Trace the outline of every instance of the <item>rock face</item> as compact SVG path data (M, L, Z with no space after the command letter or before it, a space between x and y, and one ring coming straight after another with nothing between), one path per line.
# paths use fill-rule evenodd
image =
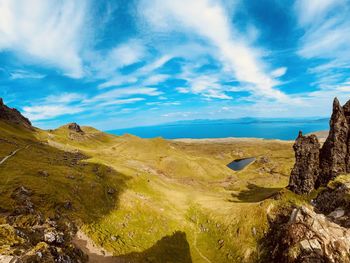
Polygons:
M306 137L299 134L294 146L296 162L291 174L290 182L288 188L298 194L309 193L315 188L327 185L327 183L338 175L344 173L350 173L350 100L342 107L336 97L333 103L333 111L330 122L330 131L326 140L321 149L316 137L317 136L311 135Z
M305 206L293 209L289 214L278 218L273 224L272 230L269 235L269 245L271 248L268 253L268 258L266 262L334 262L350 262L350 230L335 223L329 218L322 214L318 214L312 209Z
M0 119L16 124L22 125L28 128L32 128L31 122L28 119L21 115L21 113L16 109L7 107L3 102L3 100L4 99L0 98Z
M302 135L302 132L299 132L299 135L293 147L295 152L295 156L296 162L292 171L288 188L294 192L298 194L303 194L311 192L314 189L315 183L318 177L319 167L319 161L320 145L316 136L315 135L305 136Z
M324 185L341 173L346 173L347 169L348 151L349 127L350 123L347 122L347 117L350 118L350 115L346 117L344 110L341 106L338 100L335 97L333 105L333 111L332 116L330 122L330 130L329 135L321 150L320 155L320 176L316 186Z
M350 99L343 107L344 113L347 120L348 125L349 127L348 140L347 144L348 154L346 161L347 165L346 169L348 174L349 172L350 174Z
M74 131L78 133L84 133L80 126L76 123L69 123L68 125L68 129Z

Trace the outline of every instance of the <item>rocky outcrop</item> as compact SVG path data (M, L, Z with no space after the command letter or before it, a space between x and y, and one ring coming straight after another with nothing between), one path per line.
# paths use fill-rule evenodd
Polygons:
M21 186L13 191L11 197L15 205L14 211L0 214L0 250L0 262L9 262L28 263L41 262L54 263L58 262L81 263L88 261L88 257L78 248L73 243L73 238L77 230L73 223L62 215L57 213L49 217L45 217L45 215L38 211L32 201L33 191L25 187Z
M347 122L347 117L350 117L350 116L346 116L343 108L340 104L337 98L335 98L333 104L333 111L332 116L330 122L330 131L328 136L321 150L320 155L320 175L318 179L317 186L326 185L330 180L334 178L338 175L342 173L346 173L347 169L348 151L348 147L349 129L350 123Z
M302 132L299 132L299 135L293 147L295 152L295 156L296 162L292 171L288 188L294 192L298 194L303 194L311 192L314 189L315 183L318 177L319 169L319 159L320 145L316 136L315 135L305 136L302 135Z
M18 124L24 126L28 128L32 128L31 122L26 118L16 109L7 107L3 102L3 100L4 99L0 98L0 119L11 123Z
M333 112L330 121L330 130L327 138L321 149L315 135L311 135L306 137L299 134L294 146L296 162L291 174L290 181L288 188L298 194L309 193L315 188L327 185L328 182L340 174L346 173L350 173L350 100L342 107L336 97L333 103Z
M350 229L345 228L335 223L328 217L322 214L318 214L311 208L305 206L301 206L290 211L284 211L286 214L279 215L271 225L271 229L267 237L268 250L265 262L330 262L334 263L341 262L345 263L350 262Z
M69 123L68 125L68 129L75 132L83 134L84 133L80 126L76 123Z

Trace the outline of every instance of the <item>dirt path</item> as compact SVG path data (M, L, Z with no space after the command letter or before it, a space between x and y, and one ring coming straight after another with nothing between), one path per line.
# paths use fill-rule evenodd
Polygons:
M198 233L197 230L194 234L194 240L193 245L195 249L200 256L203 260L209 263L213 263L204 255L203 255L197 246L197 237ZM197 220L196 230L197 229L199 228L199 224Z
M14 156L17 152L24 149L28 149L30 146L31 145L27 145L27 146L20 148L17 149L7 156L3 158L0 162L0 165L4 163L10 158Z
M89 256L89 261L87 262L94 263L122 263L122 261L118 260L118 258L113 257L111 253L109 253L103 249L94 244L94 242L84 233L80 230L79 230L73 240L73 243L79 248L87 255Z
M15 155L19 150L23 149L24 148L20 148L18 149L17 149L14 151L9 155L5 157L0 161L0 165L7 161L7 160Z

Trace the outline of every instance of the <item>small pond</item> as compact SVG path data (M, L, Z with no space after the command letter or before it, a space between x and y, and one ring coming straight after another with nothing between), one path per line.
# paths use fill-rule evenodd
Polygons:
M252 163L257 159L253 157L249 158L239 159L233 161L226 166L235 171L239 171L243 169L247 166Z

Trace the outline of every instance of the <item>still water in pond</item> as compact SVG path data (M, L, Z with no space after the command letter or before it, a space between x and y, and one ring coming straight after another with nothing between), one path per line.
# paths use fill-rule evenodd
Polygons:
M257 159L253 157L254 158L250 158L240 159L235 160L227 165L229 168L235 171L239 171L243 169L248 165L255 161Z

